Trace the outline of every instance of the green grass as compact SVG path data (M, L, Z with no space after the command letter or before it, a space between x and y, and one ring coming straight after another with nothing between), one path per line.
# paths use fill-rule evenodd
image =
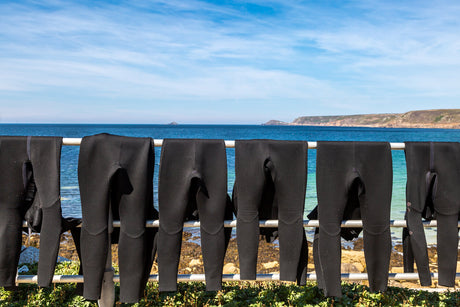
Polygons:
M316 287L316 283L310 283L306 286L299 286L277 282L230 282L224 283L222 291L214 292L206 292L204 283L198 282L180 283L176 293L159 293L157 283L148 283L144 298L137 304L132 306L460 306L460 292L434 293L391 287L384 293L370 293L368 287L356 284L342 283L343 297L339 299L325 298L320 290ZM0 288L0 306L98 306L95 302L86 301L80 296L76 295L76 284L55 284L49 288L39 288L35 285L29 284L20 284L17 291L6 291ZM74 263L61 263L57 265L56 274L72 275L78 273L78 266ZM30 265L28 275L36 273L36 265ZM117 300L119 293L119 284L116 289ZM116 306L123 306L119 302Z

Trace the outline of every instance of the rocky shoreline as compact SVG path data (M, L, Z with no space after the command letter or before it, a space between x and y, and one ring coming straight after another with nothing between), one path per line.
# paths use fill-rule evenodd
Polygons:
M184 232L179 267L179 274L204 274L203 262L199 240L199 236L190 232ZM363 242L362 238L358 238L346 247L342 247L342 273L366 273L366 268L363 247ZM257 270L258 274L279 273L279 249L276 243L268 243L261 237L258 254ZM232 238L229 244L224 263L224 274L235 274L239 273L239 264L236 239ZM61 243L59 256L75 261L79 259L70 233L65 232L61 237ZM403 273L403 266L402 245L394 245L390 262L390 273ZM410 288L421 288L419 281L396 281L390 280L389 285ZM437 272L437 260L436 247L432 246L428 250L431 272ZM23 242L28 246L39 247L39 235L33 234L27 243L27 236L23 234ZM309 247L308 266L308 272L314 273L314 267L312 247L312 243L308 242ZM112 245L112 255L114 264L118 265L117 245ZM151 274L158 274L158 269L157 264L154 263ZM457 272L460 272L460 256L457 261ZM438 287L437 280L433 280L433 284L432 288ZM456 287L460 287L460 281L456 280ZM361 281L360 284L367 284L367 281Z
M323 126L346 127L398 128L428 128L451 129L460 129L460 109L438 109L436 110L430 110L412 111L404 113L367 114L355 115L319 116L302 116L295 119L291 122L284 122L277 120L271 120L261 125L278 125L301 126Z

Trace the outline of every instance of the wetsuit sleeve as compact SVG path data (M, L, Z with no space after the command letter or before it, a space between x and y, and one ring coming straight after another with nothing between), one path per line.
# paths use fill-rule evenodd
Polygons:
M427 286L431 285L431 277L430 273L426 239L425 235L422 221L421 212L408 208L406 212L407 229L409 236L408 240L416 263L419 274L420 282L422 286ZM404 265L406 271L406 260L409 268L410 263L410 253L405 260Z
M31 138L31 160L33 165L35 182L37 187L37 196L41 202L42 212L42 222L40 240L40 250L38 268L38 285L42 287L49 286L53 277L59 248L61 228L62 223L61 218L60 185L60 159L62 143L62 138L38 137Z
M62 221L62 228L61 233L63 233L70 230L75 247L80 263L80 268L78 273L79 275L83 275L83 268L81 264L81 254L80 241L81 227L77 227L81 224L82 220L81 218L75 218L69 217L67 218L63 218ZM82 296L83 294L83 283L78 283L75 290L75 294L78 295Z
M236 215L232 201L229 195L227 195L226 199L226 203L224 219L227 220L233 220L234 216L234 214ZM232 228L228 227L224 229L225 243L225 252L226 252L231 238Z
M323 273L321 266L319 254L319 228L317 227L316 226L315 231L313 245L313 254L315 270L316 275L317 279L317 284L319 289L325 290L324 280ZM318 218L318 206L316 206L307 216L309 220L317 220Z
M414 273L414 261L415 261L410 241L410 237L409 232L407 228L403 228L402 236L403 246L403 259L404 273ZM406 216L406 220L407 222L407 218Z
M60 201L56 201L53 205L47 208L43 208L43 221L40 238L40 250L38 268L38 285L41 287L49 287L53 277L56 264L60 241L61 218L61 206Z

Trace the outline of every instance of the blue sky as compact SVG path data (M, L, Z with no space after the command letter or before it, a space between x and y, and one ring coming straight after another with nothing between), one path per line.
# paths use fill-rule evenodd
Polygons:
M214 123L257 124L273 119L291 121L298 116L405 112L411 110L460 107L460 1L288 1L284 0L222 1L173 0L153 1L142 0L124 1L2 1L0 5L0 122L135 123Z

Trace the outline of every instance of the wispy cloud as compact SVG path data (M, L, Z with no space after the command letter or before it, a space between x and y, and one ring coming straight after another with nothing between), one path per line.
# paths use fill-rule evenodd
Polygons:
M239 1L223 5L216 1L167 1L87 2L38 1L0 2L0 121L54 121L58 118L74 122L120 121L129 122L147 121L147 117L159 123L179 119L184 122L259 122L274 118L291 121L295 116L306 115L379 112L399 112L413 109L445 107L459 107L460 89L455 82L460 76L460 19L460 6L455 2L411 2L349 1L334 5L318 1ZM69 108L73 110L72 116L65 117ZM21 112L25 105L33 107Z

